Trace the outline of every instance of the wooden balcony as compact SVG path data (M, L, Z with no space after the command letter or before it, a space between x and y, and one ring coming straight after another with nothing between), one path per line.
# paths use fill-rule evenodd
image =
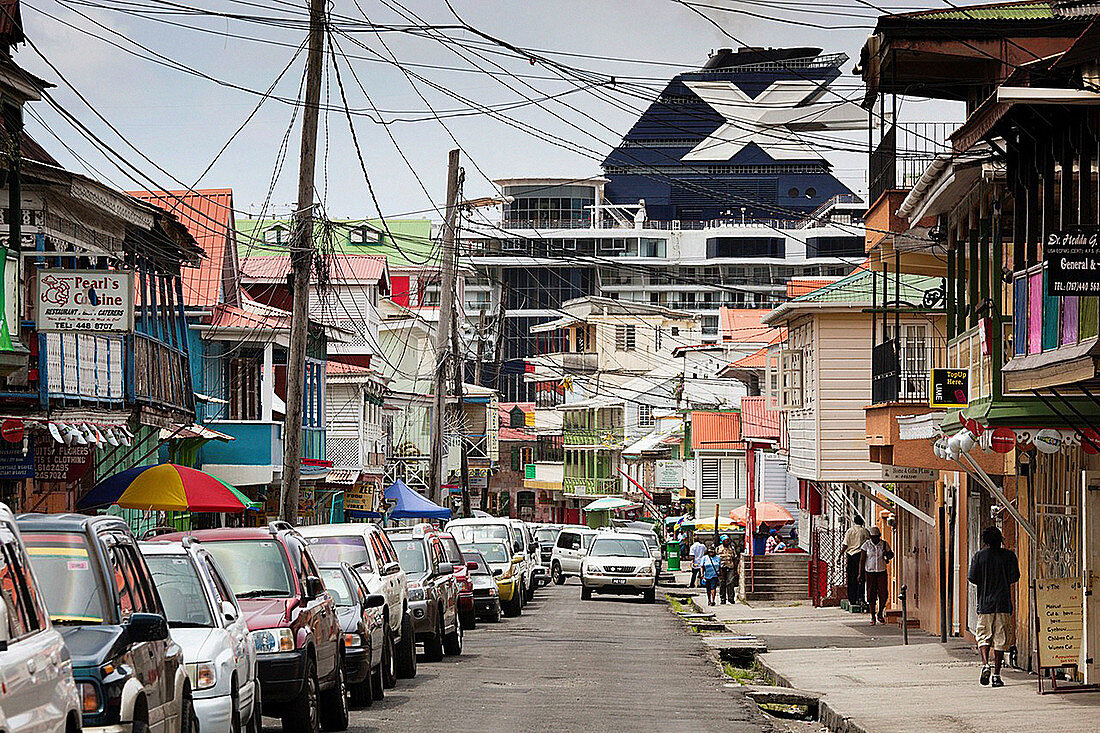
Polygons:
M615 478L573 477L565 476L562 481L563 493L576 496L620 496L622 493L620 480Z

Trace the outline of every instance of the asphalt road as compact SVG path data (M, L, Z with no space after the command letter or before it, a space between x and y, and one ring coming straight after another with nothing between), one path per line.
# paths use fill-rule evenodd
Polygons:
M581 602L576 579L563 586L544 586L518 619L504 619L498 624L481 623L466 634L463 655L436 663L420 662L416 679L403 680L370 708L352 710L351 731L554 731L761 731L772 730L767 721L740 693L729 688L704 655L701 642L670 613L665 603L645 604L640 599L598 596Z

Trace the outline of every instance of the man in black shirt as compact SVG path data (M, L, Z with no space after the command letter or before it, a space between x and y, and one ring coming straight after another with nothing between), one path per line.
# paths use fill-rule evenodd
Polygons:
M1017 557L1012 551L1001 547L1003 539L998 528L992 526L983 530L981 537L984 547L972 557L968 573L968 580L977 586L977 609L978 619L976 637L983 664L980 679L982 685L990 684L994 687L1000 687L1004 685L1000 675L1004 654L1014 643L1014 628L1011 586L1020 579ZM990 670L990 651L992 647L993 653L993 666Z

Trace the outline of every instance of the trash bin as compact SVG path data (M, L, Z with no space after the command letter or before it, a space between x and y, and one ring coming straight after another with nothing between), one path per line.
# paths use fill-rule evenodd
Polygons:
M666 565L665 569L668 571L680 571L680 542L675 540L666 542Z

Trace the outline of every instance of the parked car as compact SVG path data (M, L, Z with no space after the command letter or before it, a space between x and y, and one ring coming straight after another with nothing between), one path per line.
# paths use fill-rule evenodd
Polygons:
M561 586L568 577L579 577L583 558L598 532L591 528L580 526L566 526L559 533L551 555L551 576L554 583Z
M470 577L470 569L465 561L456 538L449 532L438 532L436 533L443 545L448 560L454 567L454 576L457 584L458 598L458 609L461 623L465 629L475 629L477 616L474 601L472 581Z
M517 532L509 518L475 517L452 520L446 526L446 530L455 536L460 545L484 541L505 541L509 549L509 557L516 555L521 556L518 580L520 603L525 605L528 592L528 582L533 576L533 568L529 567L528 557L522 538Z
M16 519L53 624L59 628L72 657L73 674L81 699L83 728L172 733L191 731L194 717L191 686L187 676L182 648L171 638L162 602L130 527L118 517L108 516L20 514Z
M390 540L409 579L409 604L415 624L417 641L424 643L425 657L430 661L439 661L443 655L461 655L463 643L463 631L458 614L458 595L453 566L447 559L442 543L433 533L408 533L391 534Z
M590 600L593 592L642 595L647 603L652 603L655 599L656 574L654 561L643 538L614 532L602 532L596 536L581 564L581 600Z
M623 534L641 537L645 541L651 556L654 560L657 580L660 580L661 573L663 568L663 554L660 542L655 531L639 527L634 526L630 527L617 529L616 531Z
M0 700L0 729L8 733L77 733L81 724L81 701L72 673L72 661L61 632L52 625L42 593L10 509L0 502L0 680L3 690Z
M551 581L551 571L552 565L551 561L553 550L562 527L558 525L543 525L535 528L534 533L535 538L539 545L539 560L543 573L540 579L544 585Z
M522 556L513 553L506 542L497 538L460 545L463 553L472 552L480 553L488 564L490 570L497 584L499 602L505 615L512 617L520 616L522 609L521 583L522 579Z
M272 522L268 527L201 530L189 534L210 551L237 598L257 653L263 715L281 717L285 729L306 732L346 730L348 723L348 706L342 658L343 638L338 623L334 601L325 589L316 564L308 550L306 540L286 522ZM166 535L160 539L181 540L183 535Z
M260 733L262 726L259 706L256 652L250 639L247 625L235 598L210 552L186 536L181 542L146 542L139 545L162 601L172 639L182 648L192 692L194 710L202 733L238 733L246 728L253 733Z
M500 597L497 582L487 561L480 552L471 549L462 552L463 558L467 565L471 582L474 602L475 612L479 618L495 623L500 621L502 613Z
M382 647L383 661L382 666L385 688L393 688L397 678L414 678L417 671L415 625L409 610L407 578L387 535L379 526L371 523L345 523L301 527L300 532L309 540L311 553L318 562L327 563L347 562L357 571L370 593L382 595L386 601L383 611L388 633L384 631Z
M510 521L516 533L517 538L521 545L518 552L524 555L524 567L526 583L526 594L524 599L525 603L532 599L536 590L541 583L542 571L539 547L532 531L531 525L519 519L511 519Z
M382 669L382 654L385 620L383 610L386 600L380 595L370 593L356 571L347 562L336 565L323 565L319 568L323 582L336 603L337 613L344 638L344 667L352 703L361 706L367 706L384 696L384 687Z

